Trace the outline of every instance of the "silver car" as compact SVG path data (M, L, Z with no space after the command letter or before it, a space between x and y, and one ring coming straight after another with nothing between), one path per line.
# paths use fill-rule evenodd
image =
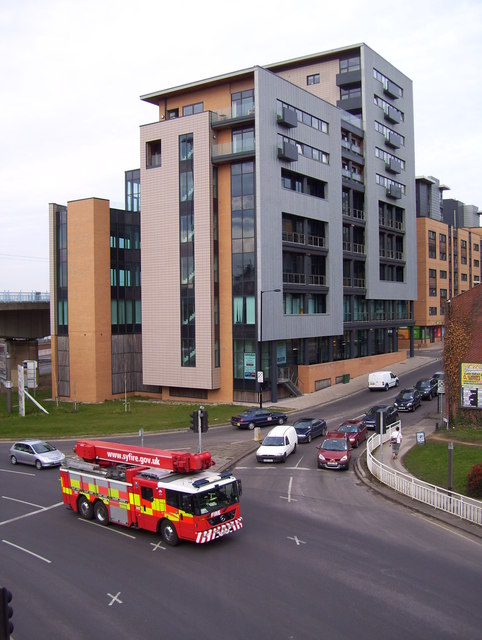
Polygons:
M39 470L45 467L58 466L62 464L65 459L65 455L50 443L36 439L28 439L14 443L10 449L10 460L13 465L19 463L33 465Z

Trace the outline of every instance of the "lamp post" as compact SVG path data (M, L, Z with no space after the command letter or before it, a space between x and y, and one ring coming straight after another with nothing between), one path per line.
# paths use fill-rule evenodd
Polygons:
M263 345L263 294L273 292L279 292L282 290L278 288L270 290L260 290L260 339L259 356L257 376L257 383L259 386L259 407L262 408L262 404L263 400L262 397L263 393L262 386L264 380L263 377L262 361Z

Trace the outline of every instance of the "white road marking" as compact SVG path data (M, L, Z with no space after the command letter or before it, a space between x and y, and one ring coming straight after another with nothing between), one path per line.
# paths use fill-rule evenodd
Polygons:
M105 526L98 523L97 522L89 521L79 517L78 519L82 522L83 522L92 526L96 526L101 528L107 531L128 537L132 539L134 539L137 537L130 534L126 533L122 531L119 531L110 527Z
M120 604L124 603L119 598L121 592L118 592L114 597L112 594L108 593L106 594L111 598L111 602L107 605L110 606L111 606L115 603L113 602L117 602Z
M299 468L299 466L303 458L303 455L295 466L295 468Z
M415 517L424 520L424 521L442 529L452 534L463 538L464 540L469 541L481 547L481 543L477 540L472 539L470 536L456 531L452 528L450 526L446 526L435 522L431 519L421 514L411 514Z
M288 495L286 496L279 496L283 499L286 499L289 503L292 502L297 501L297 500L292 498L291 495L291 493L293 478L291 475L290 477L288 489Z
M51 561L25 548L19 546L13 543L6 540L2 540L2 542L6 543L6 544L11 546L22 551L39 559L47 563L51 563Z
M60 502L48 507L43 507L35 511L7 520L0 522L0 526L28 517L56 508L64 504L63 502Z
M297 536L293 536L293 537L288 536L287 538L290 540L292 540L297 544L295 545L299 546L302 544L306 544L306 542L299 539L298 538Z
M157 542L159 543L150 543L151 547L152 545L153 547L152 551L155 551L159 549L166 550L166 548L161 545L161 542Z
M43 509L43 507L44 506L33 503L25 501L18 499L13 498L6 496L2 496L3 499L10 500L16 502L17 502L31 506L41 509Z
M0 469L0 472L11 473L15 474L26 475L34 477L37 475L34 473L25 472L7 469Z

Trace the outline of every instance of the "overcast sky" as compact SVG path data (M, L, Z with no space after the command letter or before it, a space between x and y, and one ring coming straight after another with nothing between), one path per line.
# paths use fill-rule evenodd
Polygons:
M248 67L266 64L364 42L414 81L416 175L432 175L451 188L445 195L482 208L480 153L482 146L482 0L355 0L295 0L222 2L139 0L0 0L0 182L2 194L0 208L0 291L48 291L48 204L95 196L111 200L111 206L124 208L124 171L139 167L139 125L157 120L157 108L139 100L140 95Z

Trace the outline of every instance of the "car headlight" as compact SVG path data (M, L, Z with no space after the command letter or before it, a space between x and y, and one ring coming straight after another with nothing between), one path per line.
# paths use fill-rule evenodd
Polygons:
M318 457L320 461L325 461L325 456L324 458L323 454L320 453Z
M343 462L347 460L347 455L344 455L344 456L340 458L340 462Z

